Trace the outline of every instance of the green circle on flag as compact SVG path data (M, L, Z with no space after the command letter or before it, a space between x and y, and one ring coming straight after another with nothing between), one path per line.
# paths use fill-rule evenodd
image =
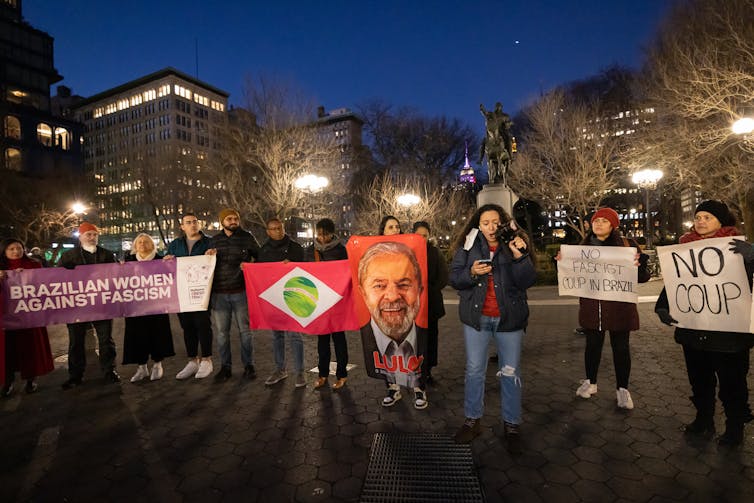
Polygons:
M285 283L283 295L285 303L292 312L297 316L305 318L311 315L315 310L319 296L316 286L311 280L305 277L295 277L290 279Z

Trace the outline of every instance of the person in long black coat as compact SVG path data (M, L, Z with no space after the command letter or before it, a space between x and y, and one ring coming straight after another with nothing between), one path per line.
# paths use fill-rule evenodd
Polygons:
M169 318L168 314L157 314L125 318L125 328L123 356L123 364L138 364L137 370L130 382L138 382L149 376L151 380L160 380L163 376L162 359L175 355ZM135 238L131 254L126 257L126 261L160 260L163 258L157 255L154 243L149 235L141 233ZM150 372L147 365L150 355L154 363Z
M426 221L416 221L413 226L413 232L424 237L427 242L428 306L428 333L425 365L426 377L426 382L432 382L431 369L438 365L438 340L439 336L438 321L445 315L444 302L441 290L448 284L448 269L446 261L439 249L429 241L430 227Z

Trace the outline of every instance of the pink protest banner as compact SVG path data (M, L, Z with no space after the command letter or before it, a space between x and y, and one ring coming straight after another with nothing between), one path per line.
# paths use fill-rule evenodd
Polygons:
M287 330L316 335L326 334L339 331L356 330L359 326L353 307L351 278L348 260L336 261L298 263L294 262L256 263L242 264L246 283L250 325L252 329Z
M5 329L17 329L44 326L52 324L92 321L119 317L204 310L208 305L215 260L215 256L195 256L163 261L157 260L109 264L100 264L79 266L72 270L61 268L7 271L7 278L2 283L3 311L2 323Z

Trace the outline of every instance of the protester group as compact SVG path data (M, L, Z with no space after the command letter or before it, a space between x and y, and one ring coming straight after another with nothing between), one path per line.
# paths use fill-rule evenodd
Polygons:
M454 437L458 443L469 443L483 431L484 397L490 342L495 344L504 437L511 454L522 452L522 404L521 355L529 317L526 291L536 283L536 262L529 237L502 207L487 203L472 213L454 245L449 267L441 251L432 244L428 222L415 222L410 233L423 237L421 254L406 244L399 219L386 215L378 225L375 241L362 251L354 277L370 317L360 330L368 375L385 381L384 407L393 407L403 398L404 388L413 396L413 406L420 411L430 405L428 387L433 383L432 368L438 365L438 320L445 315L442 290L448 284L458 291L463 334L446 334L446 338L463 335L465 351L464 421ZM304 248L286 234L282 220L273 217L266 222L266 239L261 246L250 232L241 227L241 215L230 207L219 212L220 233L208 238L195 214L185 213L180 220L182 236L170 242L163 257L148 234L138 234L124 262L174 259L204 255L216 256L209 309L177 313L183 333L187 362L174 378L179 380L212 378L220 383L234 376L230 336L234 324L240 337L241 379L254 380L257 374L243 263L294 263L348 260L350 250L336 234L335 223L328 217L317 222L313 245ZM752 420L747 383L750 347L754 346L754 333L726 332L676 326L674 339L682 345L696 418L683 429L686 437L710 439L715 435L715 394L717 387L727 421L717 443L735 447L744 441L744 425ZM635 407L629 388L631 365L629 335L641 326L635 302L579 297L579 322L585 336L584 375L574 393L585 400L598 393L598 374L605 335L609 333L616 378L616 407L626 411ZM136 366L130 382L163 379L163 359L176 356L168 313L126 317L121 364ZM17 371L25 381L26 394L38 390L37 378L55 369L46 328L4 329L4 356L3 397L13 394ZM119 383L112 319L68 323L68 377L61 387L68 391L84 384L87 333L93 330L98 340L99 365L107 383ZM730 238L730 250L742 257L750 292L754 265L754 247L741 239L734 216L723 202L708 200L696 207L693 227L679 239L680 244L715 238ZM582 247L617 247L632 255L627 267L639 283L648 281L647 257L636 242L621 235L619 214L611 208L599 208L592 216ZM274 369L264 383L272 387L291 376L296 388L308 387L304 365L304 337L300 331L274 329L272 335ZM347 385L349 354L345 331L317 334L318 374L312 388L340 390ZM61 256L60 266L69 269L94 264L116 263L115 254L98 245L99 229L86 221L79 226L79 243ZM27 255L23 242L13 238L0 241L0 280L6 279L9 270L42 268L42 263ZM661 322L681 326L675 319L664 288L654 308ZM330 382L331 341L336 358L335 381ZM213 343L216 350L220 369L213 368Z

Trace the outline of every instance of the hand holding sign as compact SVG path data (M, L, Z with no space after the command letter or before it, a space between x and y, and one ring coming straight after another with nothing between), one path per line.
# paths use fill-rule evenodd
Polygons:
M636 265L636 248L630 247L596 246L579 246L563 245L556 259L558 271L559 294L604 300L636 303L639 299L634 289L638 279L638 271Z
M692 329L727 332L749 332L752 295L747 275L741 255L736 250L739 240L730 241L730 238L710 238L678 245L658 247L658 254L669 303L669 316L677 320L677 326Z

